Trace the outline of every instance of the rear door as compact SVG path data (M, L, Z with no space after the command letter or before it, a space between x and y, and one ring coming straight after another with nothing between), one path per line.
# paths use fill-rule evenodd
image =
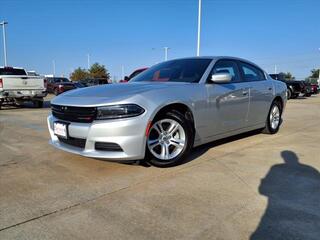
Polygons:
M250 101L249 105L248 126L252 126L260 124L265 123L273 97L273 86L272 81L268 80L265 75L263 71L257 67L251 64L244 62L240 61L238 62L241 75L244 80L249 86L249 95Z
M237 61L225 59L226 60L220 60L216 62L209 77L213 74L218 73L228 73L232 75L232 79L231 82L225 83L212 83L209 79L206 86L208 94L208 100L210 112L210 117L211 125L216 126L210 130L212 131L210 135L214 135L226 133L245 127L249 108L249 86L247 82L243 82L236 62Z

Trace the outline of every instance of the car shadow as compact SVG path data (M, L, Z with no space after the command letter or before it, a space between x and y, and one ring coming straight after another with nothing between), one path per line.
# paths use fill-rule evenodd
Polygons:
M243 133L229 137L217 140L200 146L194 148L191 153L189 157L181 164L184 164L190 162L196 159L207 152L211 148L226 144L240 140L246 138L260 134L262 130L260 129L256 130L254 130L249 132Z
M290 98L289 101L291 100L295 101L293 100L303 100L309 98L304 96L303 96L299 96L295 98Z
M27 108L31 108L36 109L32 103L33 102L26 102L20 105L5 105L1 106L1 107L0 111L9 110L20 109ZM50 106L50 101L47 100L43 102L43 107L41 108L50 108L51 104ZM41 109L40 107L39 109Z
M268 203L264 214L255 232L251 235L250 240L267 240L301 239L305 240L312 239L319 239L320 235L320 174L318 170L308 165L300 163L297 155L292 151L287 150L281 152L284 163L279 164L272 166L267 174L261 181L259 188L259 193L268 198Z
M244 138L245 138L259 134L261 134L261 129L257 129L259 130L256 130L240 134L222 139L211 142L194 148L192 150L188 157L187 156L186 160L179 164L177 166L182 165L192 161L196 159L207 152L210 148L216 147L220 145L226 144L240 140ZM122 164L130 164L137 165L145 167L150 167L153 165L150 165L147 161L143 160L139 160L137 161L119 162Z

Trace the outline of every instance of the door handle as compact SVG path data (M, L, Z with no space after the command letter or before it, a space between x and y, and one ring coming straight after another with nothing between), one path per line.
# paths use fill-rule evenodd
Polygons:
M268 90L271 91L272 89L272 87L269 87Z

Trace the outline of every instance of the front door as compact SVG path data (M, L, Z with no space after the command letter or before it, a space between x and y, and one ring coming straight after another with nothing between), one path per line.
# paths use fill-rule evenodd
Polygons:
M237 63L232 60L219 60L214 66L210 75L217 73L228 73L232 75L232 80L227 83L221 83L219 84L210 82L210 79L206 85L208 97L208 115L210 115L211 124L216 127L211 128L210 136L227 133L239 129L246 127L246 123L249 109L249 85L247 82L243 82L238 69Z

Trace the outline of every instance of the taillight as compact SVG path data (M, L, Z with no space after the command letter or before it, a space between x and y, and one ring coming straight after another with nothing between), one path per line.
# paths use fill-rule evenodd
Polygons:
M3 88L3 81L0 77L0 88Z

